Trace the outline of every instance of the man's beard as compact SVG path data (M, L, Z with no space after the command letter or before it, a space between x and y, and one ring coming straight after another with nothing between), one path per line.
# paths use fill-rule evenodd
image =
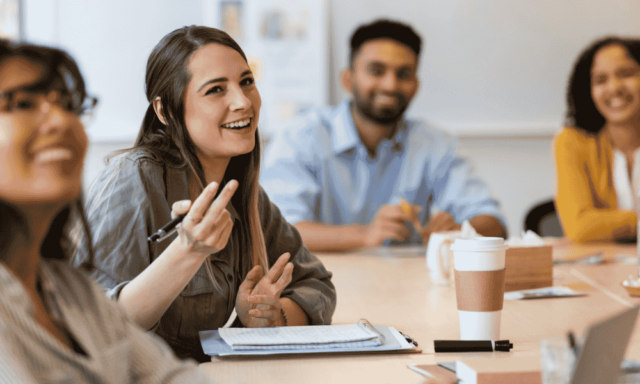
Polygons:
M357 109L361 115L374 122L383 125L388 125L397 123L402 117L409 104L409 100L402 93L396 92L391 95L397 99L397 103L395 106L386 108L375 108L372 101L363 97L354 86L353 93L354 102Z

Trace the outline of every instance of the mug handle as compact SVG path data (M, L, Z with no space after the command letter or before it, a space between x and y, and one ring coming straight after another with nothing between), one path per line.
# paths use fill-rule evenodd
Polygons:
M436 259L437 265L441 276L443 276L446 280L450 280L451 276L450 275L450 262L451 264L450 255L450 248L453 243L452 239L444 239L441 243L439 247L438 257ZM443 250L447 252L442 253ZM446 246L446 248L442 247Z

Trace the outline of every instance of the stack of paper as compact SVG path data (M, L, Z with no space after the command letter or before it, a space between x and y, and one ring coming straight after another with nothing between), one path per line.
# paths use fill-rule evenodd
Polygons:
M379 335L355 324L350 325L320 326L315 327L303 326L259 328L223 328L219 330L219 334L228 345L235 350L261 350L311 348L317 349L326 348L348 348L356 345L363 347L378 346L382 343Z
M403 336L395 329L384 326L370 326L371 330L356 324L347 325L250 328L222 328L218 330L200 332L201 343L205 353L212 356L257 355L315 353L358 352L393 351L418 351L415 346L407 342Z

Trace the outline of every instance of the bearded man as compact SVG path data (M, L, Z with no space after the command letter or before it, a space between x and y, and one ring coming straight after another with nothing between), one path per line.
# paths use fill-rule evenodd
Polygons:
M311 112L297 125L288 127L275 135L266 153L261 183L273 203L280 208L285 218L297 228L306 247L312 251L344 251L393 243L427 243L431 232L459 230L462 222L468 220L478 233L485 236L506 236L505 221L500 212L498 202L492 198L485 183L472 173L468 163L457 155L455 140L448 134L424 122L405 118L404 113L418 89L417 69L421 47L421 39L410 26L390 20L379 20L359 27L352 36L349 67L342 72L341 83L352 96L337 106Z

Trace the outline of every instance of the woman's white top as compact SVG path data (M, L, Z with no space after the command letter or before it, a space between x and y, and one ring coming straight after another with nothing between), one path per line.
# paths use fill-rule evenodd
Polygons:
M626 157L622 152L616 149L613 150L613 177L614 185L617 197L617 208L621 210L632 210L637 212L638 208L637 203L637 194L640 190L640 147L634 153L634 158L632 174L632 178L629 180L629 176Z

